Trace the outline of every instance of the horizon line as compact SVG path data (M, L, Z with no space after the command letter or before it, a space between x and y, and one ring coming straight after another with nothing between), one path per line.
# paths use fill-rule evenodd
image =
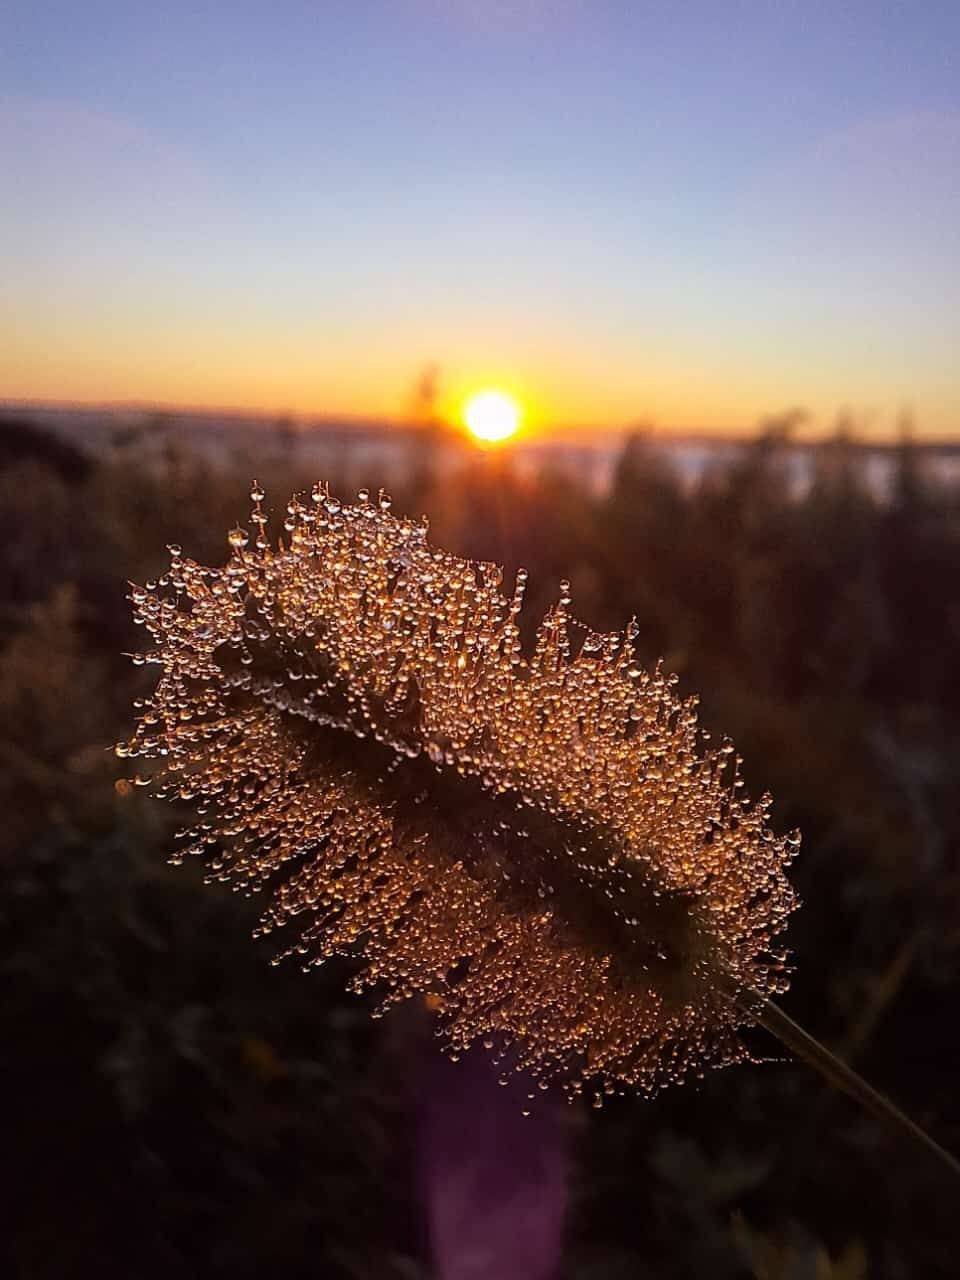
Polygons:
M960 434L946 436L928 435L914 429L877 432L844 428L802 430L806 412L796 408L767 415L749 428L673 427L655 424L641 417L621 424L582 424L539 428L523 435L517 444L557 441L601 445L638 435L654 442L729 444L749 443L769 432L779 420L795 418L797 428L789 428L784 442L800 447L829 443L843 437L853 445L874 448L892 448L906 442L923 448L960 449ZM321 411L300 411L229 405L209 405L138 399L110 399L98 400L0 397L0 413L63 412L118 414L122 412L148 414L174 418L191 417L254 421L270 430L288 424L307 428L345 427L351 430L387 429L413 430L432 425L455 432L455 425L439 417L433 423L412 416Z

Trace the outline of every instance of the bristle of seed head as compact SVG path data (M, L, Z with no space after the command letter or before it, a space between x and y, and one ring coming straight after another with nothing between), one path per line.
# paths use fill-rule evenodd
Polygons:
M339 954L361 959L351 986L380 992L378 1012L416 993L428 993L452 1053L479 1040L510 1065L576 1094L592 1079L599 1097L629 1086L646 1092L749 1056L737 1034L750 1003L786 990L786 958L775 943L796 903L785 873L799 837L773 835L768 826L770 798L748 802L732 744L711 745L698 726L694 699L677 697L674 676L641 667L634 653L635 626L571 643L568 583L525 653L518 625L526 574L506 593L498 566L468 561L430 546L424 524L396 517L385 494L344 505L321 484L287 504L282 541L270 544L261 486L253 484L251 526L230 531L225 565L205 568L171 546L171 567L157 584L131 590L134 611L156 646L136 659L160 665L160 678L120 756L157 759L159 794L194 804L198 820L184 831L174 861L200 854L215 878L251 894L274 888L258 932L269 935L297 917L297 938L278 956L298 956L305 968Z

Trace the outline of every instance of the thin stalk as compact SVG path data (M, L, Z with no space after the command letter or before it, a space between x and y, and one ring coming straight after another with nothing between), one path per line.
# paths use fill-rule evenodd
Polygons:
M774 1003L765 1000L759 1006L753 1001L749 1007L750 1015L794 1054L816 1070L832 1085L855 1099L872 1115L895 1130L907 1135L931 1152L956 1175L960 1178L960 1162L940 1145L885 1096L874 1089L853 1069L807 1032Z

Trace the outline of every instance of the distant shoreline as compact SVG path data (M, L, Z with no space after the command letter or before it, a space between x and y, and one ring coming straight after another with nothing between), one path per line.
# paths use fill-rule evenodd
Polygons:
M97 417L129 425L143 425L151 420L196 427L222 428L230 424L247 429L273 430L281 428L297 436L326 431L365 435L416 431L426 424L400 417L321 413L294 413L226 407L177 405L147 401L107 401L29 400L0 397L0 426L5 418L27 417L42 425L79 426ZM627 438L636 434L659 446L679 445L714 448L733 447L754 441L767 429L763 423L739 431L705 428L694 429L653 426L638 421L633 423L540 429L523 438L524 445L607 449L620 445ZM875 433L852 430L847 438L851 447L872 450L896 449L903 439L892 431ZM838 438L836 430L796 430L787 435L791 448L815 448ZM949 452L960 451L960 433L954 436L929 436L917 431L908 438L919 449Z

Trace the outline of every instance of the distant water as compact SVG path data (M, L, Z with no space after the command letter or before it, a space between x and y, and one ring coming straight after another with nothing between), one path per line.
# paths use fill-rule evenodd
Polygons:
M347 473L368 484L395 483L423 462L428 448L431 465L441 473L459 468L472 455L469 443L442 436L430 442L422 430L379 422L364 423L327 421L309 425L257 416L112 408L73 408L0 404L0 432L5 420L31 421L97 453L132 447L160 456L172 443L188 449L215 466L242 466L252 470L280 461L317 475ZM532 475L550 471L574 478L598 495L608 491L627 435L607 433L595 442L571 442L561 438L521 441L510 447L514 470ZM695 436L658 434L645 437L645 450L676 473L685 487L697 488L711 472L735 464L751 442L704 435ZM801 497L812 484L820 446L799 441L785 446L778 455L791 493ZM882 501L889 496L896 465L896 447L879 443L857 447L870 490ZM948 488L960 487L960 442L922 445L921 454L925 475Z

